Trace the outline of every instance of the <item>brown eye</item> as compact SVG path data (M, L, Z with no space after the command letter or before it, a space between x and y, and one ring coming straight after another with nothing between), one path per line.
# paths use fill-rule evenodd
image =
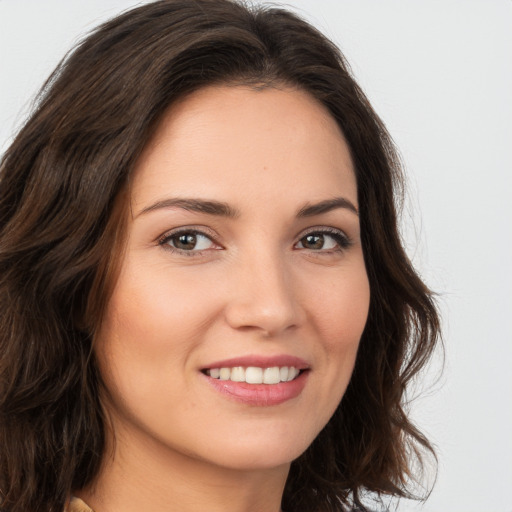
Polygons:
M192 250L195 248L197 241L197 236L194 234L182 234L176 236L171 239L175 248L183 250Z
M211 238L206 235L199 232L191 231L182 231L167 236L162 240L160 241L160 245L167 246L171 249L175 249L179 251L192 252L198 252L210 249L215 248L215 245Z
M324 248L325 239L324 235L320 234L310 234L302 238L300 242L304 248L308 249L317 250Z
M347 236L342 232L337 230L335 231L327 231L311 232L301 238L297 244L296 248L314 251L325 251L342 250L348 248L351 243Z

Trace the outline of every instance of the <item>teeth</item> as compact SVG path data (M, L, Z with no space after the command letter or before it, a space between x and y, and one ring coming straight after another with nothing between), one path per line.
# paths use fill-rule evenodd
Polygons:
M263 383L266 384L276 384L280 382L280 371L279 367L273 367L271 368L266 368L263 372Z
M231 380L237 382L245 382L246 378L246 372L244 368L242 367L235 367L231 369L230 381Z
M231 372L232 371L228 368L220 368L220 380L230 380Z
M292 380L299 374L299 370L294 367L289 367L289 373L288 371L287 381L291 381Z
M250 384L262 384L263 382L263 372L262 368L254 367L248 367L246 370L246 376L245 381Z
M280 382L288 382L294 380L301 371L294 367L271 367L267 368L253 367L244 368L239 366L231 368L227 367L207 369L206 374L215 379L226 380L230 380L234 382L245 382L249 384L277 384Z

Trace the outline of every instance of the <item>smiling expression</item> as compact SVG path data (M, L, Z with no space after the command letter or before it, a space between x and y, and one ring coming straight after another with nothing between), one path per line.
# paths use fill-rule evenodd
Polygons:
M139 453L156 453L227 468L249 469L284 466L301 454L326 424L341 400L349 381L368 312L369 290L360 239L356 181L349 150L339 127L323 106L306 93L288 88L255 90L240 86L203 88L171 107L137 163L132 182L126 248L119 275L96 341L96 353L108 393L105 404L111 415L121 454L125 446L145 446Z

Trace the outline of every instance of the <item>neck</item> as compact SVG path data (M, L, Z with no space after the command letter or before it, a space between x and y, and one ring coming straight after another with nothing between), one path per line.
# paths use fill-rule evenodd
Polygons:
M145 509L154 512L237 512L279 512L284 487L289 469L289 464L275 468L231 468L221 467L197 458L192 454L184 454L163 445L156 440L149 441L133 434L125 436L117 431L115 442L109 441L101 469L93 484L74 493L82 499L96 512L138 512ZM129 444L123 441L129 437Z

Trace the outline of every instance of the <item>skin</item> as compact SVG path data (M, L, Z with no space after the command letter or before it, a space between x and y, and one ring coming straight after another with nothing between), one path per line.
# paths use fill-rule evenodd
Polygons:
M368 311L369 289L360 240L356 182L349 150L340 129L324 107L305 92L287 88L252 89L240 86L203 88L171 107L138 162L132 180L127 242L120 273L96 342L97 359L109 394L103 398L117 442L109 438L109 447L96 483L78 493L96 512L169 511L277 512L291 461L300 455L326 424L339 403L349 381ZM299 357L308 363L307 381L300 395L275 406L255 406L231 399L211 386L201 370L216 361L249 355L275 356L284 354ZM191 198L226 203L236 214L230 217L161 204L171 198ZM177 238L163 239L178 228L201 230L197 246L176 252ZM311 204L342 197L347 202L317 215L297 217L297 212ZM351 241L343 248L330 232L311 245L304 235L333 229Z

